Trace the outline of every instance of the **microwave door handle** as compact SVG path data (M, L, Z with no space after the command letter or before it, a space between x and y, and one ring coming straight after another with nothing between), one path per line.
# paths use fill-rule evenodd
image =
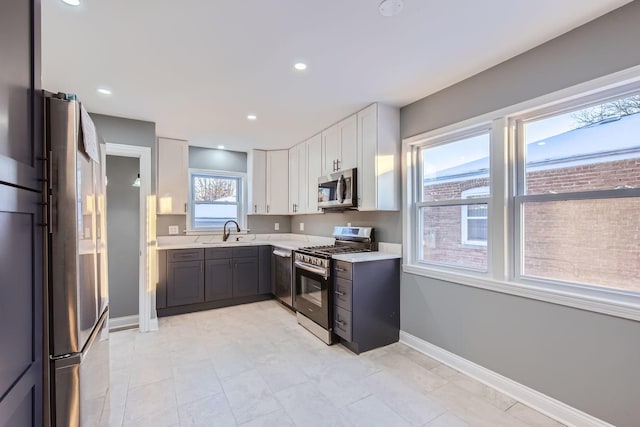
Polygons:
M339 203L343 203L345 198L345 194L344 196L345 190L345 182L344 177L345 176L341 175L338 180L337 187L337 198Z

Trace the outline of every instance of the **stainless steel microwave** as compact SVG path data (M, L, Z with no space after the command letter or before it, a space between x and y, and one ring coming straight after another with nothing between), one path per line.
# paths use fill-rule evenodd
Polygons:
M353 209L357 208L357 182L356 184L357 170L355 168L337 172L324 176L319 177L318 182L318 207L324 209Z

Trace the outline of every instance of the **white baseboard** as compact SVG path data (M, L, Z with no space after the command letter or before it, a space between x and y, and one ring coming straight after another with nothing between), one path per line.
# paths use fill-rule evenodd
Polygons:
M137 327L139 324L139 315L133 315L129 316L125 316L116 318L109 318L109 329L114 329L128 327Z
M568 426L585 427L614 427L614 426L546 395L472 362L404 331L400 331L400 341L422 353L447 365L501 392L538 411Z

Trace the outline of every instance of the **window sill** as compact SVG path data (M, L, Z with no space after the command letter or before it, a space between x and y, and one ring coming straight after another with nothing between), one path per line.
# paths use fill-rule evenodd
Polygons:
M556 284L544 281L531 281L531 283L506 282L473 275L442 270L436 268L419 266L406 263L403 266L403 272L411 274L478 288L561 305L632 320L640 321L640 298L631 294L593 290L585 290L578 285Z

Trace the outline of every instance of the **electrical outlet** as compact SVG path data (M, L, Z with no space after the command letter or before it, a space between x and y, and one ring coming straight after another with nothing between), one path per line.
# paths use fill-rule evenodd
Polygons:
M349 222L347 222L347 227L351 227L351 223Z
M300 231L304 231L304 223L301 222L299 225L299 227Z
M279 228L279 223L275 222L277 223L274 223L274 227L275 231L278 231L280 227Z
M179 234L179 226L175 225L170 225L168 228L169 235L175 235Z

